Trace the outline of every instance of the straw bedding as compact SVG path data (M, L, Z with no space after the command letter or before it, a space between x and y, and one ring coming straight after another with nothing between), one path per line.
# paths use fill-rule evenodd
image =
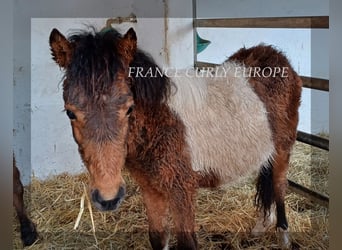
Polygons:
M145 212L139 187L134 184L126 172L125 177L127 184L127 196L118 211L102 213L95 210L89 210L85 189L83 183L87 185L88 175L84 173L76 176L65 174L55 176L43 182L33 178L31 185L26 188L25 200L30 216L37 226L40 236L39 240L32 246L26 249L132 249L136 250L151 249L148 240L148 227ZM261 237L253 238L249 233L254 224L256 214L253 202L255 193L254 182L255 177L251 177L243 183L228 187L223 187L217 190L200 190L198 194L196 220L196 228L200 249L277 249L277 239L275 233L271 232ZM328 249L328 209L312 203L307 199L292 193L288 193L286 202L288 218L293 241L292 249ZM289 178L305 186L328 195L328 152L297 142L292 155ZM19 232L19 226L14 213L13 215L13 249L22 249ZM83 212L76 229L74 227L81 209L79 205L83 199ZM175 243L175 239L171 238L171 245Z

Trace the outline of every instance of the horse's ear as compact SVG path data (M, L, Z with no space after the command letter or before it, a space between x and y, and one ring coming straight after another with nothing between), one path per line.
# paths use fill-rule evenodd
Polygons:
M135 32L133 28L130 28L127 32L119 42L119 52L121 55L126 66L130 66L129 65L132 61L135 55L137 48L137 37Z
M52 56L56 63L61 67L66 68L69 64L71 62L71 58L73 53L73 47L71 43L56 29L55 28L50 32L49 42Z

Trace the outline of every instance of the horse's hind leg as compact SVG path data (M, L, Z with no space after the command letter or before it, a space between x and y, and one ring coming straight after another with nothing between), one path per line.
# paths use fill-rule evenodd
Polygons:
M287 172L289 164L290 155L289 152L278 150L275 159L274 158L273 178L274 194L274 198L276 206L277 219L276 228L280 235L280 242L282 246L287 248L291 244L288 231L288 224L286 216L285 207L285 197L288 184L287 177Z
M255 226L253 227L252 231L252 235L257 237L260 236L275 226L276 222L276 209L275 204L272 204L272 205L269 211L268 212L266 215L264 209L258 211L258 215Z
M287 178L286 176L289 163L289 153L278 150L273 159L270 161L268 166L264 166L259 175L257 185L257 194L256 201L260 211L259 217L255 226L252 230L252 235L258 235L265 232L269 229L275 226L280 235L280 239L282 247L289 248L290 242L288 231L288 226L285 209L285 197L287 186Z
M16 210L20 225L21 234L21 238L24 245L28 246L33 244L37 238L37 234L35 226L31 220L29 219L27 215L24 207L23 194L24 191L23 186L20 180L20 175L19 171L15 165L15 161L13 164L13 204Z
M258 216L256 224L252 230L252 235L259 236L275 226L276 222L276 216L274 198L273 175L273 162L274 161L270 160L264 164L261 169L258 177L256 186L257 192L255 201L258 208Z

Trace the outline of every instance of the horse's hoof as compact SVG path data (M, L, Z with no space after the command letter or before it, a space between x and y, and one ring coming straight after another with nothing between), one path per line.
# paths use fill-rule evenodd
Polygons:
M270 216L264 217L264 216L260 214L253 229L251 231L251 235L255 237L259 237L260 236L269 230L274 226L276 222L276 218L274 213L271 211L272 212L268 215Z
M37 239L38 238L38 234L36 230L35 225L31 222L30 222L27 224L22 226L21 229L21 238L24 245L25 246L29 246L33 244Z
M281 249L292 249L291 245L291 241L290 236L288 230L283 229L279 227L277 229L278 237L279 247L280 245Z

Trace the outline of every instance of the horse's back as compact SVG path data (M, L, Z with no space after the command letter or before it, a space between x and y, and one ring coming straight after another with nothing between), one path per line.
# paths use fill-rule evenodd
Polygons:
M186 77L188 76L176 77L173 80L178 91L171 97L169 104L171 108L180 118L186 126L186 140L189 146L191 153L193 169L202 173L204 175L211 174L217 175L221 183L230 182L239 178L260 168L271 156L274 150L274 146L272 140L272 133L269 124L265 106L248 82L246 78L240 77L235 77L235 69L237 65L234 63L226 62L219 70L223 75L216 77Z
M253 69L258 69L261 71L266 68L273 70L280 68L281 72L277 74L268 76L252 73L249 79L249 81L255 92L264 103L269 114L269 118L275 144L276 144L278 148L285 151L289 151L294 143L296 138L296 131L298 123L298 110L300 103L302 84L301 78L297 74L292 67L289 61L283 53L271 46L259 45L254 47L241 49L231 56L229 57L227 61L232 61Z

